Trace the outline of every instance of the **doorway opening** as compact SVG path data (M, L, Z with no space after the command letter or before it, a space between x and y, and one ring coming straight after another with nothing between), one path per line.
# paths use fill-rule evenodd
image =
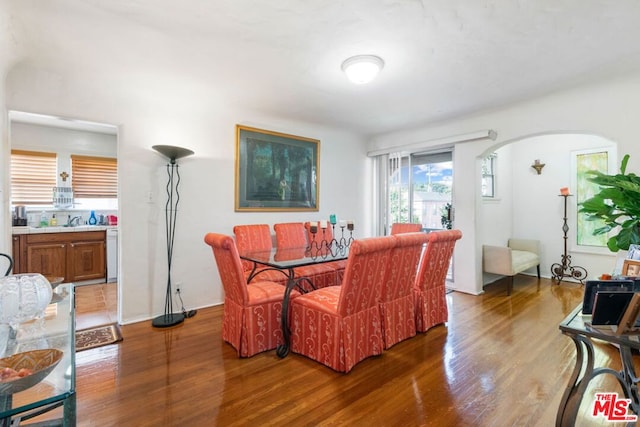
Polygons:
M24 208L25 218L24 230L14 228L12 233L38 233L37 227L47 226L46 232L54 232L53 227L59 228L60 232L85 231L94 231L91 226L96 226L95 231L105 230L105 234L117 229L118 206L117 177L118 127L113 125L18 111L9 111L9 144L12 152L26 153L36 157L42 152L55 159L52 172L53 186L45 187L44 198L23 197L19 203L10 193L12 212L16 204ZM119 251L108 245L115 241L107 238L101 248L98 241L83 245L82 250L67 249L57 258L40 247L43 256L67 261L57 264L66 274L54 274L80 286L94 287L91 292L96 294L98 303L108 306L107 313L112 321L120 320L120 283L118 271L113 272L113 254ZM22 260L24 264L17 269L41 272L29 265L28 247L25 242L12 257ZM27 196L29 182L40 184L39 180L33 181L25 178L19 180L20 188L25 189ZM12 162L11 157L5 160L5 165L9 170ZM82 255L81 267L72 260ZM59 198L61 189L65 189L65 198ZM18 180L12 180L10 188L17 184ZM48 224L43 224L43 217L49 218ZM16 252L15 235L13 252ZM89 324L82 327L99 326ZM68 245L72 248L79 245Z

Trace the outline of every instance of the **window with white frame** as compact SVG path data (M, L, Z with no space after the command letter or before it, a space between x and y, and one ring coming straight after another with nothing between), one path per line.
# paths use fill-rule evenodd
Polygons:
M496 163L497 155L495 152L490 154L490 155L483 159L482 166L482 196L486 198L496 198Z

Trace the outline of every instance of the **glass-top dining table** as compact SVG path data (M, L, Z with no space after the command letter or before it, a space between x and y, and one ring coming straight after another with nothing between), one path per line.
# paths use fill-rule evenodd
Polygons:
M303 281L307 283L313 288L315 287L309 278L304 276L296 277L295 268L314 265L347 259L349 254L349 246L327 247L298 247L282 249L275 248L264 251L244 251L239 253L241 259L252 262L254 267L246 279L248 284L261 273L266 270L272 270L282 272L287 280L282 306L281 327L283 335L284 343L278 346L276 353L282 359L288 355L290 344L290 331L288 315L288 309L291 291L297 287L300 292L306 292L306 287L302 286Z

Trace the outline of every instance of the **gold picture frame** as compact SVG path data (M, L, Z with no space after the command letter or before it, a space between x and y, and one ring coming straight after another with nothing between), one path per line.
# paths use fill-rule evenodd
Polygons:
M319 164L320 140L249 127L236 124L235 211L319 211Z
M622 276L640 277L640 260L625 259L623 263L622 272Z

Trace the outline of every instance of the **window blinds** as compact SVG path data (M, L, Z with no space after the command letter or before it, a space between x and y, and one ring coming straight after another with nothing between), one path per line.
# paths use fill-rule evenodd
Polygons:
M52 205L52 193L57 181L57 158L55 153L27 151L23 150L11 150L11 203L14 205Z
M75 198L117 198L117 158L112 158L71 155L72 182L72 186Z

